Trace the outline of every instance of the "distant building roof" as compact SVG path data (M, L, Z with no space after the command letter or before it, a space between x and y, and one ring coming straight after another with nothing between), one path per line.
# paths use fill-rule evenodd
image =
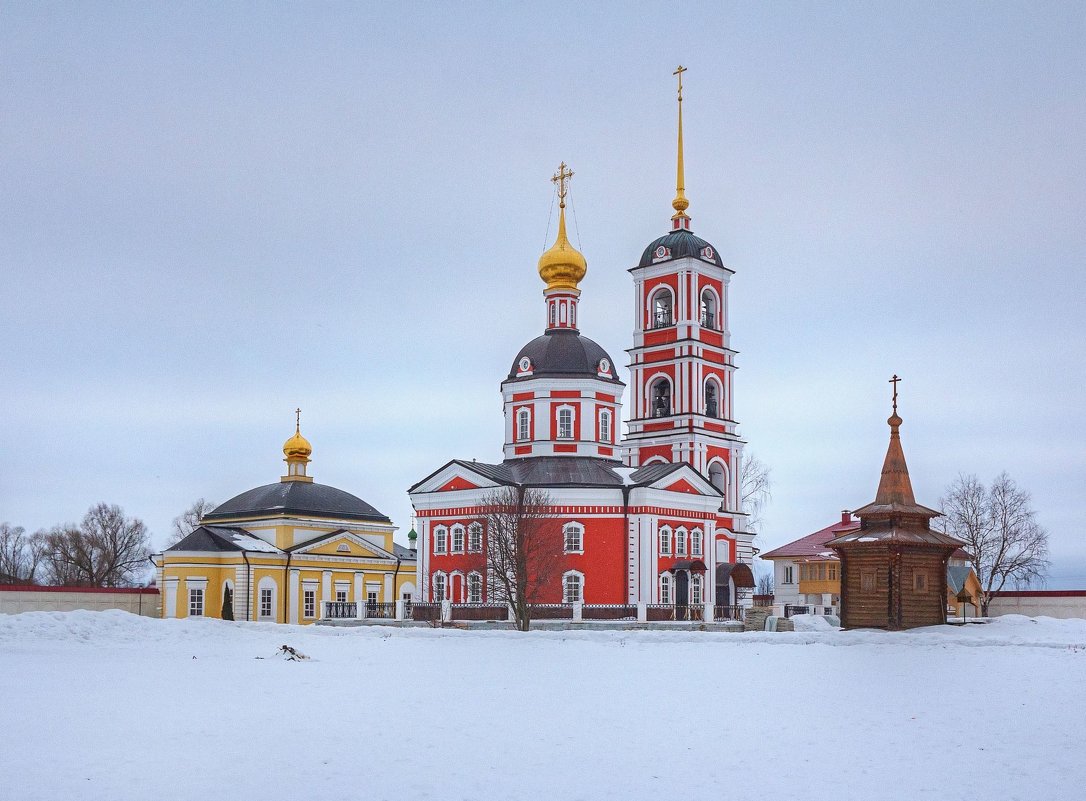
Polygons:
M859 521L853 520L848 512L843 512L840 520L820 530L761 555L761 559L790 558L813 559L826 559L837 560L836 554L825 546L828 541L842 534L858 529L860 525Z

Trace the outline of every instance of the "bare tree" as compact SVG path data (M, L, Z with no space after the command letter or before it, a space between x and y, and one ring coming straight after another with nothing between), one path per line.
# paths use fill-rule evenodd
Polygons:
M762 573L758 576L756 593L759 595L766 595L771 596L774 592L774 577L772 571Z
M1048 567L1048 534L1037 521L1029 493L1020 487L1004 472L995 479L990 487L986 487L973 475L961 475L947 488L940 502L944 516L940 521L945 532L963 541L981 585L981 615L987 615L991 598L1010 582L1017 586L1025 586L1044 581Z
M756 530L762 522L762 515L771 498L771 487L770 468L752 453L742 462L742 472L740 490L741 510L749 514L749 525L752 530Z
M507 487L489 492L483 498L487 539L487 567L491 601L508 604L512 607L517 630L528 631L531 620L531 604L545 600L547 591L553 588L553 580L563 564L563 545L560 525L553 512L551 498L543 491L518 487Z
M45 546L43 531L27 536L23 527L13 526L5 522L0 524L0 584L34 584L44 554Z
M203 517L215 508L217 504L207 501L202 497L195 501L180 515L173 520L173 527L166 544L167 548L178 543L198 527Z
M55 583L85 586L124 586L133 584L148 567L147 560L150 553L147 526L137 518L127 518L120 506L101 503L90 508L79 525L70 524L54 527L44 536L47 547L46 560Z

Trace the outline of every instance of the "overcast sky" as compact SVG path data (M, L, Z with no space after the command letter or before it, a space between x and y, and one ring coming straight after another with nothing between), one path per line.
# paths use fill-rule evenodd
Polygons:
M990 479L1005 469L1030 492L1051 538L1054 586L1086 587L1086 459L1082 431L1086 320L1082 275L1086 265L1086 13L1082 3L570 4L56 4L0 3L0 265L4 280L0 369L6 400L0 519L31 530L78 519L93 502L108 501L145 520L161 545L176 515L199 496L219 502L283 474L281 447L301 406L316 480L354 492L392 517L404 542L411 515L406 488L453 457L500 461L503 436L499 385L520 346L543 331L544 313L536 261L546 243L554 171L562 159L574 168L572 234L587 257L580 326L621 364L632 339L630 268L647 243L667 230L674 187L674 67L684 63L687 190L695 232L712 242L731 269L736 415L750 450L772 468L773 497L759 541L764 550L809 533L873 498L887 442L890 374L900 374L904 445L919 502L933 506L959 471Z

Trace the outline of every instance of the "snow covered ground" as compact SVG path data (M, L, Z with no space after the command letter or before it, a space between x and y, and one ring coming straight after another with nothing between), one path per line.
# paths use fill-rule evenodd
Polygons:
M113 611L0 615L0 796L9 801L28 799L461 799L898 799L981 800L1086 799L1086 621L1004 617L989 625L928 629L899 634L826 630L744 634L665 632L473 632L421 629L291 627L205 620L159 621ZM313 657L290 663L274 655L285 643Z

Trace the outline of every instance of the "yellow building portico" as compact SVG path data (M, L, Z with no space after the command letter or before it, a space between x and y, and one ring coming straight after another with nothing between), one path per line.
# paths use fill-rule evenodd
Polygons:
M409 603L415 592L416 555L412 536L410 549L392 542L395 528L389 518L358 497L337 488L315 483L307 473L312 447L300 433L300 425L283 447L288 472L279 482L251 489L221 504L201 519L199 526L180 542L154 557L164 617L208 616L230 620L307 623L326 617L394 617L403 615L401 601Z

